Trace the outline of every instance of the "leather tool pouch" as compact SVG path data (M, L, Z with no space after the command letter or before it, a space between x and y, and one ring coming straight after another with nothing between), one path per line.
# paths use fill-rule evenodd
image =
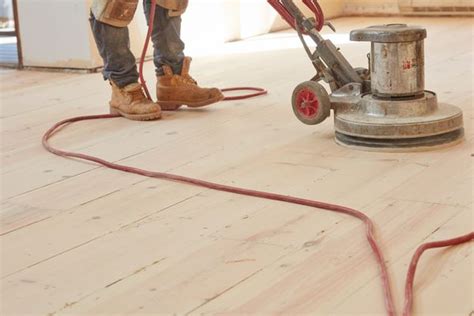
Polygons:
M94 0L92 4L91 11L95 18L99 21L103 23L111 25L117 27L125 27L129 25L132 20L137 8L139 0Z
M182 15L185 11L188 5L188 0L157 0L157 4L169 10L168 12L169 16L178 16Z

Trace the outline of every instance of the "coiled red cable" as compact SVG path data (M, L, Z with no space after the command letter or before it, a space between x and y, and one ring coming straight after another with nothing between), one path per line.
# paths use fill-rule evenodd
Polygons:
M221 89L222 92L239 91L254 91L253 93L245 94L247 95L232 96L228 96L224 98L224 101L228 101L241 100L255 97L263 95L265 95L268 93L265 89L261 88L253 87L232 87L234 88L229 88Z
M354 217L362 221L366 227L366 237L380 270L380 275L384 292L385 305L387 314L391 316L396 314L389 276L383 254L374 233L374 224L368 216L361 212L350 208L333 204L284 195L235 187L168 173L151 171L115 163L93 156L57 149L49 144L50 138L54 135L64 126L68 124L81 121L116 118L121 116L113 114L105 114L74 117L63 120L53 125L43 136L42 143L45 149L54 154L63 157L80 159L93 162L115 170L139 175L147 177L173 181L236 194L300 205L336 212ZM452 239L424 244L418 248L413 257L407 275L405 293L405 301L404 316L411 315L413 303L413 283L417 265L421 256L427 249L453 246L474 240L474 232ZM150 11L149 30L140 61L140 79L148 98L151 99L142 74L144 61L153 24L156 0L152 0L152 7ZM223 89L223 91L249 90L258 92L243 96L227 97L226 100L237 100L251 97L266 94L264 89L248 87Z

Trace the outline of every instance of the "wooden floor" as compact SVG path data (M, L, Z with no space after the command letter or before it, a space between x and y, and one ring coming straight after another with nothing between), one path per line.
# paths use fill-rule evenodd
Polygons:
M217 314L248 315L277 314L292 315L347 314L374 315L385 314L378 269L364 237L364 226L352 218L327 212L239 196L125 174L91 164L55 157L41 148L41 134L56 121L72 116L105 112L110 90L99 74L86 75L5 70L1 72L2 183L1 222L1 315L148 315ZM297 121L288 102L294 86L315 74L294 32L283 32L228 45L221 53L195 58L192 71L202 85L251 85L268 87L270 95L249 101L223 103L201 110L183 110L165 115L162 121L142 123L119 119L82 123L66 128L53 142L56 146L91 154L128 165L191 176L221 183L321 200L358 208L370 216L376 223L394 285L398 306L401 310L404 279L410 257L419 243L456 236L473 230L473 18L346 18L333 21L340 35L331 35L354 65L366 66L367 43L347 43L348 30L374 24L402 21L426 26L430 35L426 43L427 88L437 92L440 100L462 107L465 115L466 141L459 146L432 152L393 154L348 150L335 144L331 119L318 126L305 126ZM474 310L473 244L447 250L431 251L423 258L417 275L415 311L419 315L469 315ZM152 63L145 66L149 84L154 82Z

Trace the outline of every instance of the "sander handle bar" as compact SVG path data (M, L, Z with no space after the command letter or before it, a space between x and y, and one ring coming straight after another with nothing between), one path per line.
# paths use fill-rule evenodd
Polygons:
M283 4L281 0L266 0L282 17L292 28L296 29L297 25L295 19L295 14L298 14L297 11L291 10L291 13L287 8L292 4ZM319 4L316 0L302 0L303 3L313 12L315 16L314 20L316 29L319 31L323 28L323 26L327 24L333 29L334 29L330 23L325 23L325 19L323 11ZM305 18L302 14L300 18Z
M326 40L320 35L319 31L324 23L322 16L322 10L320 15L316 14L316 18L307 18L295 4L293 0L267 0L297 32L310 59L317 71L317 75L312 79L315 81L323 80L329 84L332 91L336 90L350 83L362 83L363 81L361 77L339 50L330 40ZM316 0L302 0L315 14L319 6ZM302 34L309 36L316 44L316 51L312 53Z

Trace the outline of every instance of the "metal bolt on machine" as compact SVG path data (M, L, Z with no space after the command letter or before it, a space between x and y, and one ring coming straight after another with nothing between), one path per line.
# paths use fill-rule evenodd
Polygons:
M369 68L354 68L330 40L325 40L319 32L325 23L323 13L316 0L303 0L310 10L316 14L316 18L307 18L291 0L267 0L296 31L317 73L311 80L302 83L295 88L292 98L293 111L301 122L311 125L319 124L329 117L331 108L334 112L335 138L337 143L344 146L369 150L401 151L437 148L461 142L464 136L462 110L455 106L438 102L436 93L425 90L424 55L424 40L427 36L426 28L397 24L380 25L351 31L350 35L351 41L363 41L372 43L369 58ZM317 45L314 53L309 47L303 35L309 36ZM327 82L331 91L330 95L319 82Z

